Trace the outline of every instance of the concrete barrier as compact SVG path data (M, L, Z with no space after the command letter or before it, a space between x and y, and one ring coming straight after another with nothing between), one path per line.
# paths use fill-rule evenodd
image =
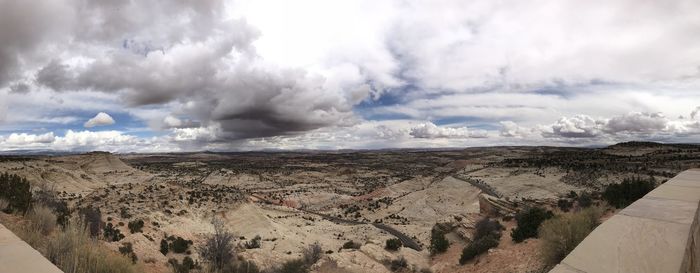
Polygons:
M62 271L50 262L37 251L19 238L9 230L0 224L0 272L5 273L63 273Z
M700 225L698 225L700 197L700 169L691 169L680 174L660 186L603 223L590 234L558 265L549 273L600 273L607 272L630 273L678 273L700 272Z

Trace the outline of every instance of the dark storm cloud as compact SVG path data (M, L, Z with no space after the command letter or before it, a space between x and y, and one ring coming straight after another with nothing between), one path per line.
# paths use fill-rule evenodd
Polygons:
M224 131L218 135L224 140L291 134L333 125L350 124L352 117L352 105L356 100L347 96L343 90L328 90L325 78L299 69L280 68L267 63L256 54L253 44L260 32L242 20L230 20L223 15L224 4L220 1L182 1L88 1L67 3L83 22L76 24L65 34L72 37L72 44L63 51L71 53L52 58L39 67L34 76L36 83L57 91L87 90L119 94L126 105L132 106L159 105L173 102L181 105L180 113L205 127L216 125ZM40 42L28 38L26 43L30 44Z

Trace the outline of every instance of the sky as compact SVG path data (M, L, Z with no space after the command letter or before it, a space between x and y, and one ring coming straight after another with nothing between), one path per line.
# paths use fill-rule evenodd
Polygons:
M636 140L700 144L700 0L542 1L474 0L470 1L412 0L383 1L157 0L130 1L112 0L0 0L0 151L29 150L139 152L218 151L330 149L434 148L512 145L597 146Z

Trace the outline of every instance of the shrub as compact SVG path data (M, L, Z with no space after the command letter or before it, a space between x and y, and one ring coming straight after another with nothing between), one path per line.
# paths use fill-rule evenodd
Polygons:
M127 226L132 234L142 232L142 228L144 227L144 221L142 220L136 220L134 221L130 221Z
M5 174L0 174L0 198L7 200L5 211L10 212L15 212L26 213L30 208L32 204L32 194L29 183L25 178L12 174L3 173Z
M498 238L502 237L501 236L501 232L504 228L497 220L493 220L487 217L485 217L477 222L475 225L475 230L473 240L476 240L480 238L484 237L488 235L494 235Z
M323 253L322 248L318 242L316 242L306 247L302 252L303 261L308 265L312 265L319 261L321 258Z
M583 208L587 208L591 206L593 201L591 194L587 192L583 192L578 198L577 202L578 202L579 207Z
M603 198L612 206L619 208L625 207L642 197L654 189L656 185L656 181L653 177L648 179L643 179L639 177L633 178L625 178L621 184L612 184L608 185L603 193Z
M343 244L342 249L360 249L361 245L359 243L355 243L355 242L351 240Z
M36 246L32 246L39 249L45 249L44 253L47 258L56 265L64 272L93 272L116 273L125 273L140 272L127 257L116 254L107 248L95 239L91 237L86 225L82 219L74 219L68 221L63 229L60 230L51 240L47 240L47 245L43 248Z
M445 232L436 225L432 228L431 233L431 244L429 248L432 255L436 254L441 253L446 251L449 246L449 242L446 238L445 236Z
M288 261L282 264L280 268L279 269L274 271L274 272L285 273L304 273L309 272L309 267L303 260L299 259L295 259L295 260Z
M51 233L54 229L56 227L57 219L51 210L45 206L41 205L36 205L27 216L32 225L34 225L43 235L47 235Z
M162 239L160 243L160 251L163 255L167 255L169 251L169 249L168 242L164 239Z
M260 248L261 246L261 236L257 235L254 238L244 244L245 248L249 249Z
M481 237L472 242L466 247L463 250L459 262L460 264L464 264L478 255L485 252L490 249L499 245L499 239L495 235L491 234Z
M385 245L385 249L391 251L395 251L400 250L398 249L402 247L402 242L397 238L390 238L392 239L387 239Z
M182 263L179 263L177 259L172 258L168 260L168 264L172 267L174 273L188 273L192 270L194 269L198 269L200 267L191 257L187 256L185 258L184 256Z
M186 240L183 238L178 236L170 245L169 248L175 253L182 254L180 253L185 253L188 249L192 242L191 240Z
M561 211L568 212L569 210L573 205L573 204L570 200L562 198L558 200L557 205Z
M524 210L520 212L516 215L517 227L511 231L511 236L513 241L517 243L521 242L528 238L532 238L537 236L538 229L541 223L547 219L551 218L553 216L552 212L538 207L533 207Z
M602 214L601 210L597 208L587 208L577 213L569 215L563 215L544 221L539 229L539 236L542 240L541 249L542 257L546 265L556 265L562 260L599 224L599 220Z
M104 227L103 232L103 237L104 237L106 241L113 242L119 241L125 237L118 228L115 228L112 223L109 223Z
M406 259L402 256L401 256L396 259L390 261L390 267L391 271L398 271L404 269L408 267L408 263Z
M210 267L216 270L223 270L224 268L232 266L233 258L235 255L233 243L234 235L226 229L223 223L220 219L215 218L212 222L214 229L214 233L205 238L205 243L199 250L200 256L209 263Z
M488 218L484 218L476 223L475 230L472 242L462 250L462 254L459 260L460 264L464 264L478 255L485 252L489 249L498 246L502 234L503 226L496 220L492 220Z
M123 255L130 258L132 262L132 263L136 263L136 262L138 259L136 255L133 251L133 249L132 244L127 242L122 244L122 247L119 247L119 252Z

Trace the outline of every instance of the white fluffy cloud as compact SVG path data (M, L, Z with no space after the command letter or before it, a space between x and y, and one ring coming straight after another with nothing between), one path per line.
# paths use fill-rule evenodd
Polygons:
M483 138L487 137L487 132L480 130L475 131L471 130L466 127L441 127L436 125L431 122L427 122L422 124L415 127L411 128L410 135L416 138L426 138L430 139L435 138Z
M650 113L633 112L609 118L595 118L585 115L579 115L569 118L563 117L553 124L549 126L542 126L542 135L546 137L579 138L610 137L625 140L652 137L662 135L677 135L700 134L700 122L689 120L671 120L660 113Z
M107 113L101 112L94 117L85 122L83 127L90 128L98 126L103 126L115 124L115 120L109 115Z

